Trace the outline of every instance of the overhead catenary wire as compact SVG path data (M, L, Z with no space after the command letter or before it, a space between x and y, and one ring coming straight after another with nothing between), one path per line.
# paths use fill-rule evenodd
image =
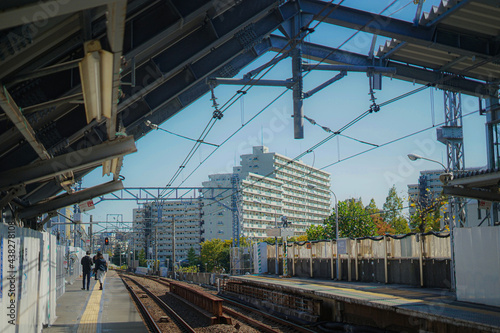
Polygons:
M416 93L430 86L435 84L428 84L424 86L397 97L393 99L380 104L380 106L384 106L394 102L400 99L407 97L412 94ZM315 145L295 158L294 160L298 159L314 150L325 143L338 134L333 134L326 138ZM350 123L345 125L341 130L345 130L365 117L372 111L369 110L359 116ZM324 61L328 56L337 50L333 50L324 58L320 61ZM385 8L382 12L394 4L397 1L393 1L390 5ZM443 78L437 81L438 82L444 81L450 78ZM359 30L348 39L351 39L357 33L361 30ZM344 41L339 48L346 43ZM228 107L232 105L231 103ZM188 177L192 175L191 173ZM197 168L201 165L200 164ZM249 89L252 87L248 88Z
M326 138L322 140L307 150L297 156L288 163L295 162L307 154L313 151L336 136L340 136L341 133L362 119L367 115L371 113L371 111L367 110L345 125ZM395 102L400 100L402 96L407 97L419 92L424 88L428 88L430 85L426 85L395 97L380 104L384 105L388 105ZM375 146L363 152L367 152L379 148L388 144L391 142L381 145ZM280 167L263 176L265 177L269 177L277 171L281 170L282 167ZM253 185L261 181L261 179L259 179L246 186L249 187L253 187ZM232 193L220 199L220 201L230 197ZM330 165L336 164L347 159L338 159L340 160ZM221 193L221 195L229 191L230 190L226 190ZM323 167L318 170L322 170L328 166ZM242 186L239 191L241 192L244 187ZM211 203L207 205L215 204ZM423 131L428 129L424 129Z
M373 109L369 109L357 117L337 131L328 137L319 142L315 145L309 149L300 154L292 160L292 162L297 160L301 158L312 151L313 151L344 131L365 117L369 114L373 112ZM398 96L394 98L383 103L379 104L379 106L383 106L388 105L401 99L409 96L429 87L431 85L428 85L415 89L409 92ZM361 27L357 32L352 35L338 47L332 51L320 61L317 65L323 61L329 56L345 44L349 40L353 38L364 27ZM397 0L395 0L383 9L380 13L382 13L393 5ZM213 154L211 154L195 169L197 169ZM265 177L272 175L274 171L267 175ZM286 92L285 90L278 98ZM189 178L194 172L193 172L187 177ZM222 192L222 193L227 192L227 190ZM310 73L306 73L305 76Z
M345 158L322 167L320 170L323 170L339 163L359 156L379 148L381 148L391 144L408 138L413 136L424 132L434 128L437 126L445 125L447 122L443 122L436 124L432 124L434 125L419 130L406 135L400 137L396 139L388 141L375 147L367 149L363 151L349 156ZM461 116L464 117L463 118L474 114L479 113L479 109Z
M321 16L323 11L333 3L333 0L332 0L323 7L319 13L312 18L303 30L308 31L301 37L300 41L301 41L320 24L321 24L323 20L342 4L345 0L341 0L338 4L331 8L327 15L323 16L313 28L309 28L309 25L316 19ZM245 90L244 90L255 78L251 78L251 82L245 85L222 106L220 112L222 114L240 98L243 96L243 92L245 93L253 87L252 85ZM199 148L199 144L195 145L167 185L168 188L180 174L182 170L193 156L195 151ZM323 62L326 58L348 42L350 40L364 27L373 20L372 20L359 29L352 35L342 43L334 50L333 50L325 57L318 62L316 66ZM300 32L291 39L288 42L273 58L273 59L279 56L285 49L289 45L298 37L301 32ZM260 77L256 79L258 81L272 69L278 63L275 63L268 68ZM380 14L384 12L398 1L394 0L379 13ZM204 140L216 122L213 122L204 137L200 140ZM304 77L308 75L311 72L304 74ZM285 52L291 52L291 49ZM368 111L369 114L372 111ZM329 142L329 139L325 140Z
M172 177L167 184L164 191L162 191L162 196L178 177L187 164L192 158L199 147L201 141L202 143L213 127L217 119L214 117L212 117L207 124L205 128L195 144L191 149L188 154ZM254 86L251 86L245 90L242 90L249 84L246 84L231 97L219 110L222 114L238 100L242 96L249 90ZM307 27L327 8L332 4L334 0L332 0L324 6L318 14L313 17L307 25ZM281 52L299 36L304 32L300 32L292 39L277 53L273 59L280 56ZM251 77L250 83L261 79L277 64L275 63L266 70L261 76L256 79ZM340 5L340 4L346 0L341 0L336 6L331 9L328 15ZM308 30L301 39L302 40L306 35L312 31ZM318 22L315 27L323 21L323 19ZM285 52L290 52L290 50Z

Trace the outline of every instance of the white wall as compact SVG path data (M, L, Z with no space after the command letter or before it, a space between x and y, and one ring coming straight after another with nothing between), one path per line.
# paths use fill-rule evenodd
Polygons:
M454 233L455 261L457 300L478 303L496 306L500 306L500 227L476 227L472 228L455 228Z
M0 223L0 332L4 333L17 332L40 332L43 325L51 324L55 321L56 295L56 267L55 263L56 241L55 236L24 228L19 228Z

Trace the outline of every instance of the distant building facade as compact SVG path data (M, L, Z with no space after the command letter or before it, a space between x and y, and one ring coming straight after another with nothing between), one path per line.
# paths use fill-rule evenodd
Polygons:
M51 233L56 236L58 245L73 246L87 248L89 244L87 244L88 235L84 227L80 224L73 223L70 221L74 220L74 207L71 206L65 207L58 210L58 215L51 218L44 227Z
M160 207L155 203L150 203L144 204L142 208L133 209L133 227L134 233L132 243L132 247L139 251L144 248L147 259L158 259L161 265L165 264L167 259L172 260L175 245L175 261L177 262L187 258L187 254L191 247L194 249L196 254L200 254L200 244L202 241L202 202L198 200L187 201L165 201Z
M442 168L437 170L430 170L420 171L419 184L412 184L408 185L408 195L410 203L416 203L425 195L432 199L438 198L441 194L443 190L443 184L440 180L439 177L443 172ZM483 209L479 209L478 200L474 199L465 199L466 203L466 223L465 227L471 227L478 226L486 217L487 210ZM441 213L442 217L441 222L441 228L448 224L449 216L449 209L444 207L443 206ZM409 210L410 216L414 215L418 205L410 205ZM479 170L482 168L470 168L466 170Z

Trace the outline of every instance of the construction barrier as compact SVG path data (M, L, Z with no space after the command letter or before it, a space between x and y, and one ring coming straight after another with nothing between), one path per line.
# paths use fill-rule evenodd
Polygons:
M65 292L65 283L73 283L77 277L81 275L80 259L84 253L80 248L58 246L56 237L47 233L0 223L0 333L14 333L18 332L29 333L41 332L43 327L54 323L56 318L56 299Z
M338 279L346 281L355 281L389 283L416 285L428 287L449 288L451 278L450 257L450 240L449 233L428 232L423 234L389 235L350 239L346 238L338 240L338 244L333 240L308 241L288 243L286 253L281 243L278 248L278 255L273 244L267 244L267 249L261 252L267 252L267 272L259 272L282 275L286 269L288 276L333 279ZM278 260L278 270L276 273L276 260ZM255 268L259 264L254 262Z

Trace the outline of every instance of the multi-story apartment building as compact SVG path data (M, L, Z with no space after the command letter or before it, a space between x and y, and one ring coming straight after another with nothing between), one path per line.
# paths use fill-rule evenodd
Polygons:
M166 201L161 204L153 203L144 204L142 208L133 209L133 225L134 233L132 243L132 247L138 250L144 249L147 255L147 259L158 259L162 265L168 260L172 260L175 247L175 261L177 262L187 258L187 254L191 247L199 254L202 240L201 234L202 228L202 202L199 200L187 201Z
M202 235L204 239L208 240L217 238L222 239L232 239L232 224L233 212L232 193L234 174L229 173L227 174L217 174L209 175L209 180L202 183L203 187L205 188L202 193L204 199L203 214L203 222ZM234 213L238 214L238 210Z
M267 147L263 146L253 147L252 154L241 155L241 166L234 167L233 174L209 175L209 181L203 183L203 187L224 188L214 192L214 199L207 200L204 207L205 231L203 236L207 239L217 238L230 240L233 236L233 228L234 214L238 214L240 221L240 235L255 240L267 238L266 229L281 225L282 217L286 217L290 228L294 230L295 235L302 235L311 224L321 224L330 214L330 177L328 173L303 163L273 152L269 152ZM238 179L239 194L236 209L231 195L236 188L233 179Z
M59 209L59 214L56 216L51 218L45 227L52 234L56 235L58 244L60 245L75 246L84 248L88 248L89 244L85 243L88 238L87 233L85 229L82 225L70 222L74 218L73 207L71 206Z
M408 185L408 194L410 203L418 203L421 197L425 194L431 200L438 198L442 194L443 184L440 180L439 177L443 172L442 168L437 170L430 170L420 171L419 184L412 184ZM479 209L477 200L473 199L464 199L466 203L466 227L478 226L486 216L486 211L483 209ZM441 225L442 229L446 225L449 218L448 213L448 209L443 207L441 214L443 216L441 220ZM410 216L415 214L418 205L410 205L409 210ZM469 170L479 170L482 168L470 168Z

